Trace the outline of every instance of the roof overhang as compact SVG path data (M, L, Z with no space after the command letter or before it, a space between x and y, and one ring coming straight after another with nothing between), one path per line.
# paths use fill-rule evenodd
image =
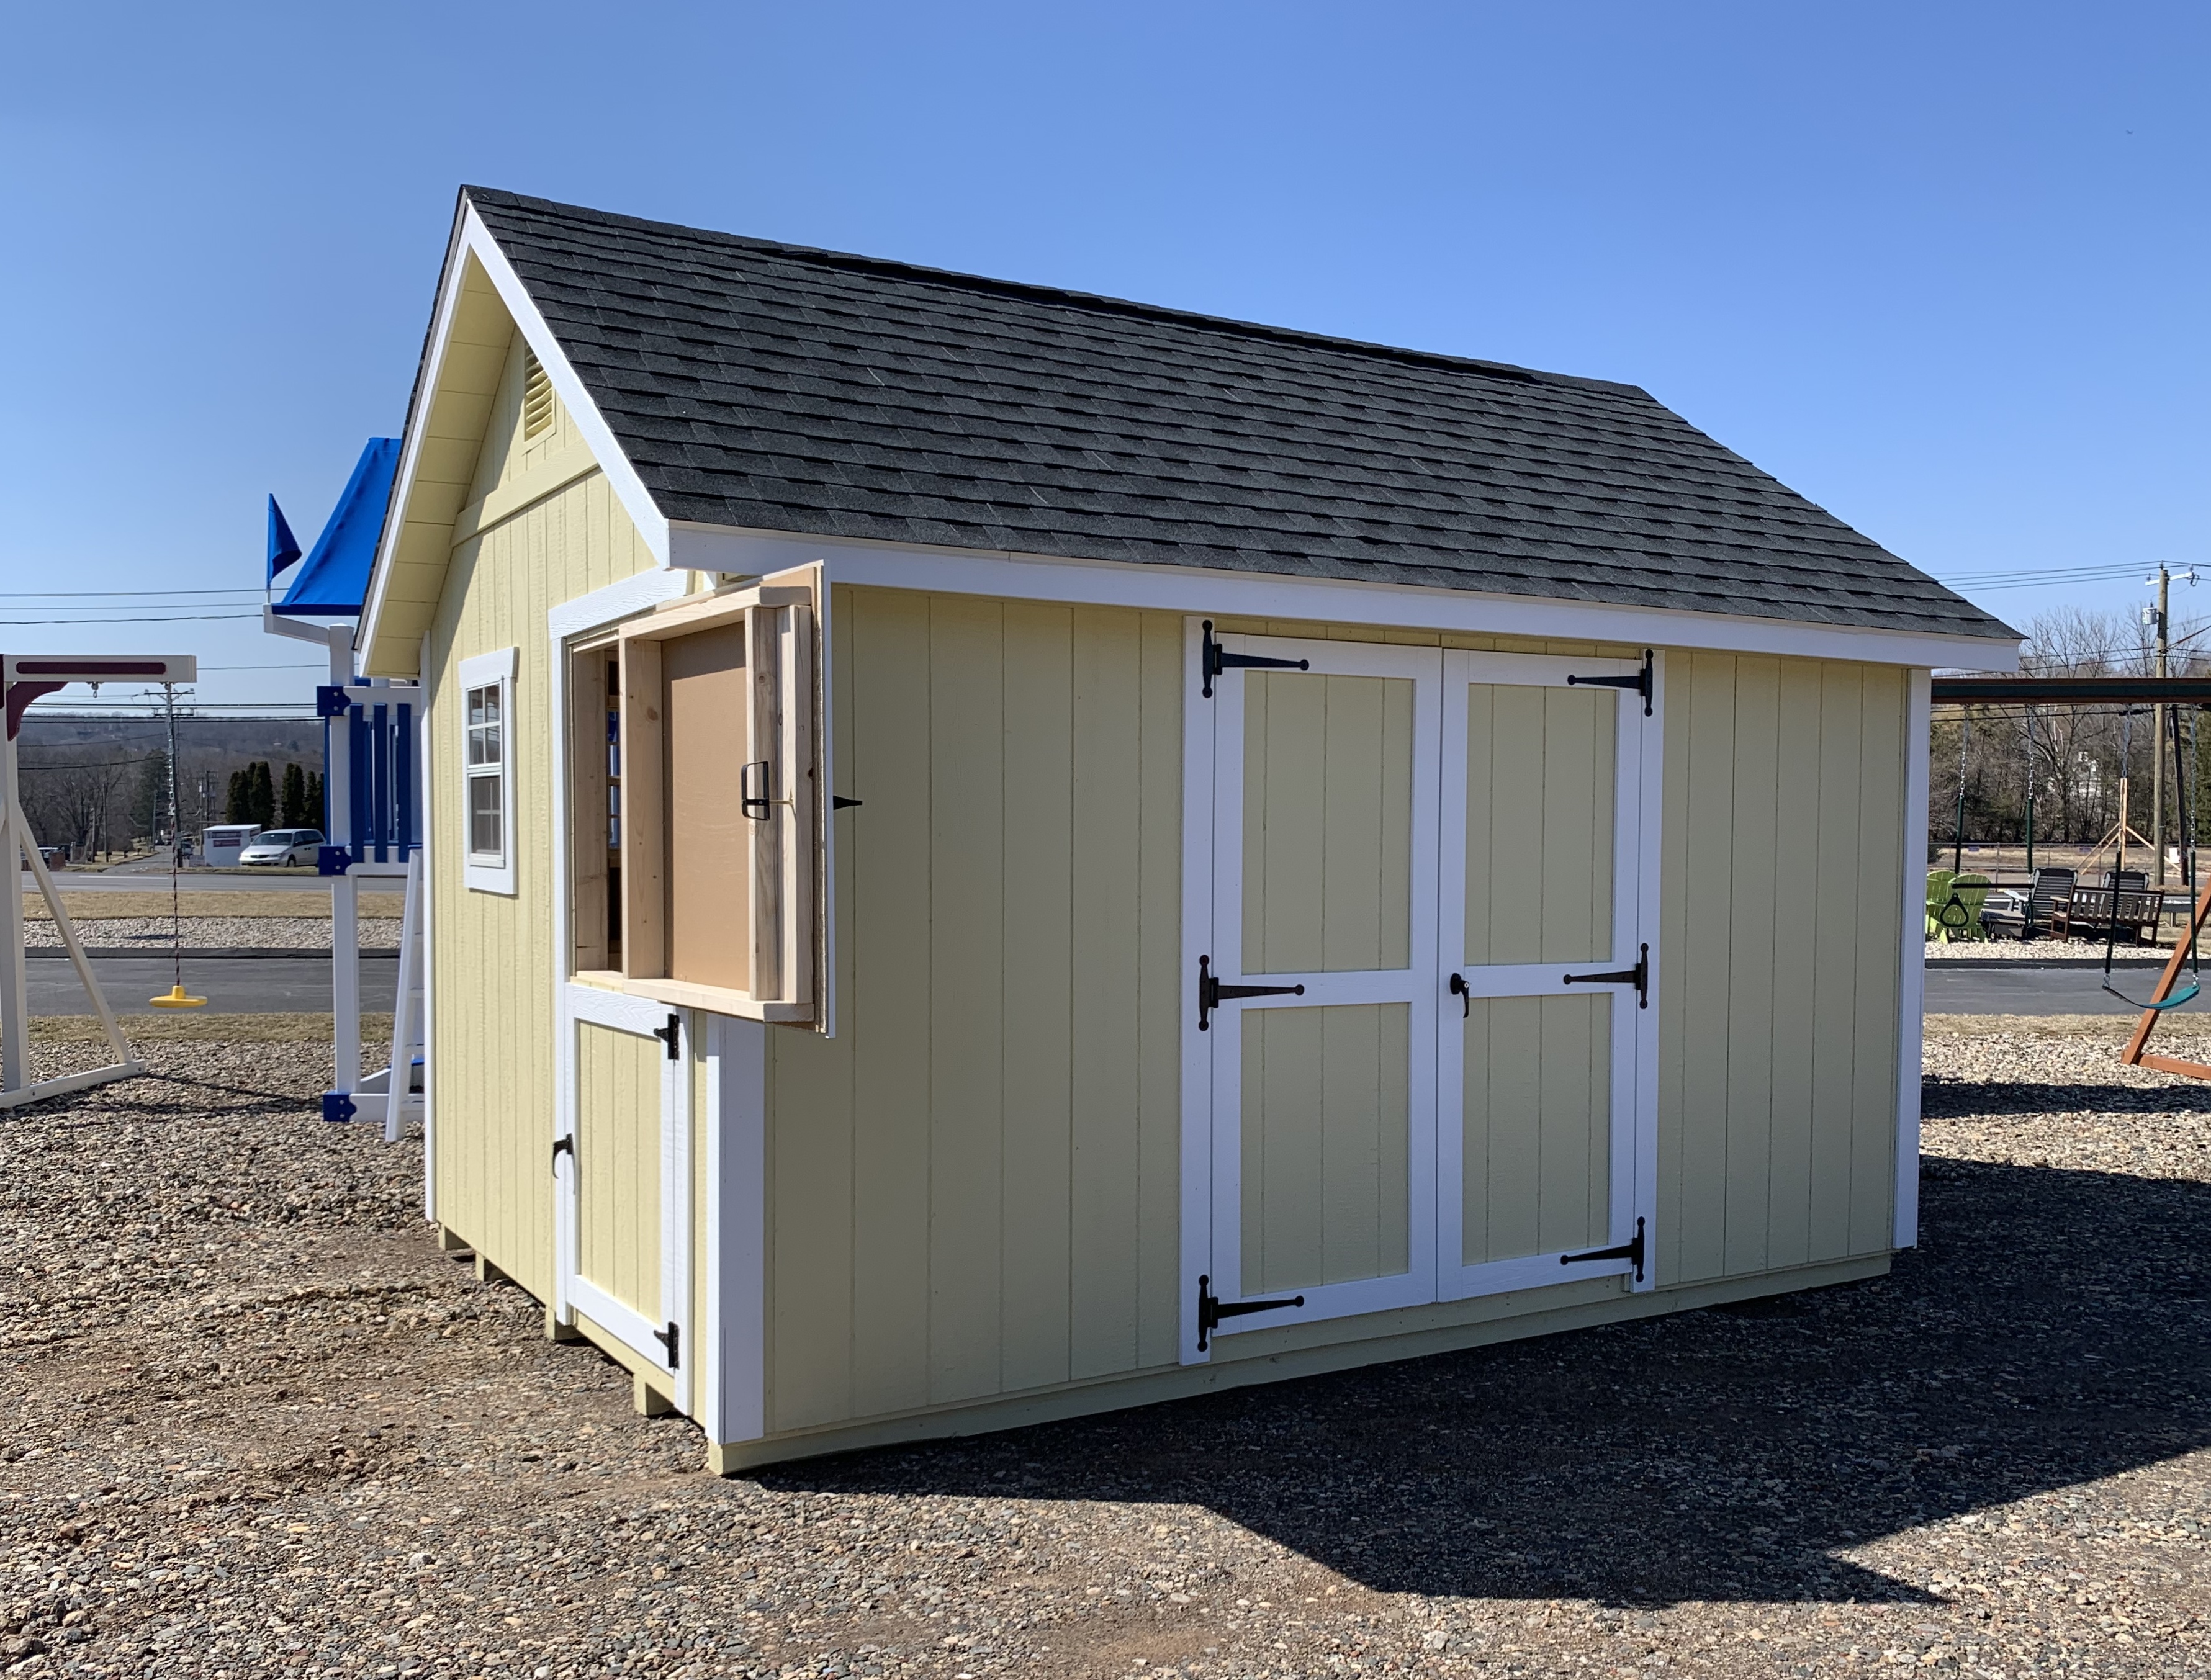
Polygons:
M457 522L467 499L513 334L519 331L548 378L627 514L656 559L669 565L669 523L647 492L506 257L464 196L459 203L403 438L391 505L373 565L356 643L364 674L390 677L417 676L421 644L441 596L455 542Z
M1811 622L1758 615L1707 613L1602 602L1364 581L875 543L673 522L669 527L670 565L747 577L821 562L833 583L1168 611L1542 638L1584 640L1977 672L2016 671L2020 644L2015 640Z

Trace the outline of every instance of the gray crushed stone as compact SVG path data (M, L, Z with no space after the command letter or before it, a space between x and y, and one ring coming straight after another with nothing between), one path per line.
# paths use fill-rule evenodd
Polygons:
M184 916L173 925L168 917L126 917L87 920L78 924L79 939L88 946L107 949L143 946L158 955L177 936L185 948L227 948L327 951L331 948L332 922L325 916ZM399 945L403 923L399 918L361 917L358 921L360 943L365 947L395 948ZM24 941L28 947L59 948L63 943L55 923L45 920L27 920Z
M161 1079L107 1087L0 1119L0 1666L33 1676L1213 1676L1482 1675L2202 1675L2211 1535L2210 1088L2116 1067L2110 1036L2015 1030L1929 1039L1923 1242L1887 1280L1019 1432L711 1478L688 1423L635 1416L624 1375L588 1348L545 1342L536 1304L439 1252L420 1218L418 1148L312 1117L326 1057L311 1044L152 1044Z

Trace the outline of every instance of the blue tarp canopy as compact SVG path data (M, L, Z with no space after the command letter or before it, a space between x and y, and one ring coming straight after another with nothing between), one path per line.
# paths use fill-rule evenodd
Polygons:
M400 439L378 437L368 441L325 527L274 611L279 614L352 618L361 612L373 559L379 543L400 450Z

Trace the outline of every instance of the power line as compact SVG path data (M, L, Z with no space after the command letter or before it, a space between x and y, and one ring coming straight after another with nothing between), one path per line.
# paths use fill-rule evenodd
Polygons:
M233 595L256 595L264 593L259 587L232 586L220 589L74 591L0 591L0 599L52 600L86 600L101 598L149 598L156 596Z
M72 617L22 619L0 619L0 626L62 625L79 624L94 625L130 623L163 623L214 620L257 620L260 615L255 613L216 613L101 618Z

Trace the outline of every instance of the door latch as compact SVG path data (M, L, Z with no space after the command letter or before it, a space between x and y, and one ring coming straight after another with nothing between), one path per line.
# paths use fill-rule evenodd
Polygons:
M740 765L740 803L742 814L752 820L766 821L772 819L772 807L780 801L772 797L772 766L769 761L760 759ZM755 795L753 790L755 772L759 773L760 784L772 791L765 795Z
M1305 1296L1301 1294L1290 1297L1239 1302L1223 1302L1213 1295L1209 1287L1209 1275L1201 1275L1199 1281L1198 1311L1198 1351L1207 1351L1212 1334L1224 1319L1276 1309L1304 1307Z
M1463 1018L1470 1018L1471 990L1463 975L1454 971L1449 977L1448 990L1451 994L1459 996L1463 1004Z
M1627 675L1580 676L1569 674L1566 679L1566 685L1601 686L1636 692L1642 698L1644 716L1652 716L1655 692L1655 676L1652 650L1645 649L1639 673Z
M553 1172L557 1177L560 1157L566 1152L573 1160L577 1159L574 1137L571 1134L561 1136L554 1140L551 1151Z
M1305 990L1304 984L1270 987L1224 984L1209 973L1209 956L1201 955L1198 982L1200 1031L1209 1030L1209 1014L1221 1007L1224 1000L1269 995L1303 995Z
M1645 1219L1639 1216L1636 1221L1634 1236L1627 1243L1575 1254L1560 1254L1561 1266L1617 1259L1628 1260L1632 1263L1635 1282L1641 1283L1645 1277Z
M1633 969L1583 974L1566 974L1562 977L1565 983L1633 984L1639 994L1639 1008L1648 1008L1648 946L1646 943L1640 946L1639 960Z
M1310 670L1310 660L1292 660L1242 654L1225 650L1214 638L1212 620L1203 621L1202 634L1202 697L1214 698L1214 679L1230 668L1287 668Z
M651 1036L663 1041L666 1046L666 1059L672 1061L680 1059L681 1018L680 1014L671 1012L668 1014L665 1027L652 1030Z

